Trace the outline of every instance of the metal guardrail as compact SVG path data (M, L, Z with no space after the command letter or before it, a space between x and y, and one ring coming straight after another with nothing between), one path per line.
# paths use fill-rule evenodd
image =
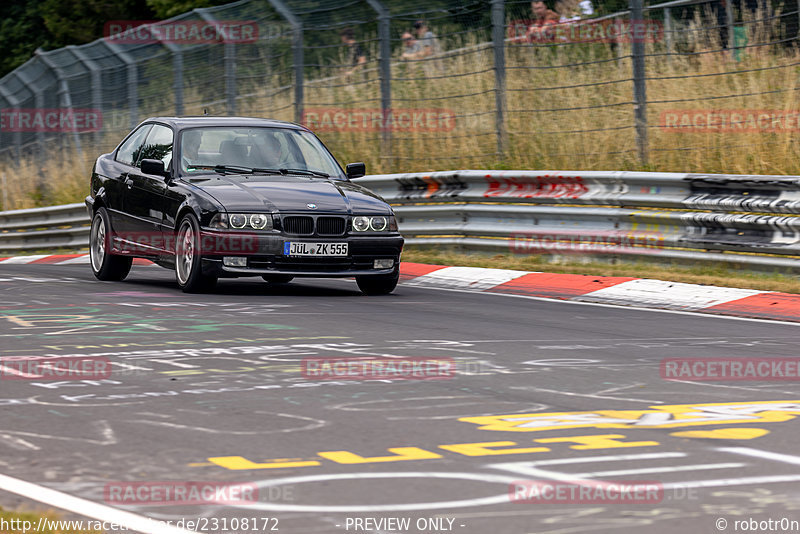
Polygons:
M5 253L22 251L49 250L63 248L82 248L88 246L89 230L90 221L83 203L71 204L51 207L0 212L0 251Z
M743 264L755 268L800 269L800 212L800 177L778 176L589 171L467 171L378 175L355 180L394 204L399 226L409 245L455 245L465 249L522 254L572 254L633 256L674 260L705 261Z
M800 176L722 175L600 171L505 171L461 170L445 172L374 175L354 180L393 203L400 228L409 245L456 245L465 249L522 254L586 254L734 263L755 267L800 270ZM0 251L7 252L87 247L90 224L83 203L56 207L0 212Z

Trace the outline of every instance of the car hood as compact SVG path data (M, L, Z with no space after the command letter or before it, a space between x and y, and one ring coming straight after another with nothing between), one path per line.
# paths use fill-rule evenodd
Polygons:
M363 187L347 181L338 181L318 178L285 176L242 175L230 176L217 175L200 178L193 178L189 181L213 197L229 212L265 211L351 214L356 213L379 214L389 214L392 210L380 197ZM317 206L309 209L309 204Z

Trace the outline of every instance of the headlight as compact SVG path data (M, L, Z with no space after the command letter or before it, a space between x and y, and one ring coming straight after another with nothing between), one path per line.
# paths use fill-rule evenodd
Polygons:
M236 229L240 229L244 227L247 223L247 216L242 214L231 214L229 218L231 227Z
M370 229L377 232L384 231L387 227L388 223L386 217L372 217L370 220Z
M368 231L369 227L369 218L362 216L358 216L353 218L353 229L358 232Z
M267 228L268 225L270 230L272 227L271 223L272 221L271 217L263 214L254 214L250 216L250 223L251 227L258 230L262 230Z
M394 216L354 216L352 225L355 232L365 232L369 231L374 232L392 232L397 231L397 224Z
M273 217L269 214L263 214L259 213L255 214L235 213L230 214L218 213L212 219L208 227L214 229L220 229L224 230L231 229L239 230L243 229L264 230L273 230Z

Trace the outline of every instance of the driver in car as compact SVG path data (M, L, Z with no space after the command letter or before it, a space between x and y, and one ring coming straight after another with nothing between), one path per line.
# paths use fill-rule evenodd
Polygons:
M279 168L285 164L285 159L283 156L283 150L280 142L275 135L269 134L256 137L256 143L253 148L257 149L254 152L256 160L254 166L265 168Z
M182 140L182 152L181 163L182 169L188 171L194 169L194 166L200 164L199 157L199 149L202 139L202 131L196 130L188 130L183 133Z

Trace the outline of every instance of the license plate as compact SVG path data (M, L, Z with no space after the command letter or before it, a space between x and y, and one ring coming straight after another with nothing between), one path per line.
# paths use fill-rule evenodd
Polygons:
M284 256L348 256L348 243L333 243L329 242L325 243L299 242L284 242Z

